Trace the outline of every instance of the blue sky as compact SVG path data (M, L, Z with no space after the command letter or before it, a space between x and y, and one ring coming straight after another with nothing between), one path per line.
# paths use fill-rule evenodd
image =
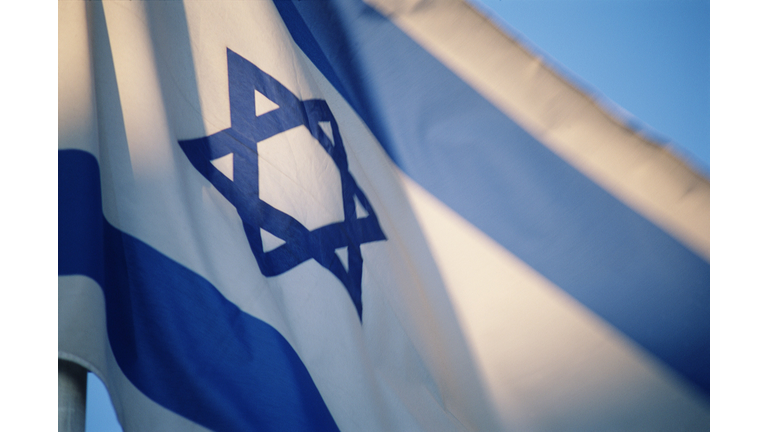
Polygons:
M710 86L709 1L697 0L472 0L504 22L512 34L522 37L527 44L541 54L585 91L596 95L608 105L616 104L631 116L633 124L660 142L670 142L676 151L703 173L708 175L710 162ZM90 432L121 431L104 388L96 377L89 373L86 430Z
M485 6L508 24L513 33L522 36L528 44L569 76L585 91L598 94L630 113L636 123L657 141L670 142L683 156L705 172L709 171L710 122L709 117L710 77L710 26L709 1L695 0L471 0Z

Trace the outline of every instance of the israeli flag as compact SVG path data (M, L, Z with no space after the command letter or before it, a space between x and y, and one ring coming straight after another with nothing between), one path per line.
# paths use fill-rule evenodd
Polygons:
M463 1L367 0L279 1L59 2L59 357L82 364L104 381L125 431L282 430L407 431L498 430L551 431L706 430L709 426L709 181L599 107Z

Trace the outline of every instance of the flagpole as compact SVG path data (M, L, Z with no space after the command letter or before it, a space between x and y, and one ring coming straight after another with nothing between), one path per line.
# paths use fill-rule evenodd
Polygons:
M58 365L58 432L85 432L85 412L87 377L87 370L79 365L59 358Z

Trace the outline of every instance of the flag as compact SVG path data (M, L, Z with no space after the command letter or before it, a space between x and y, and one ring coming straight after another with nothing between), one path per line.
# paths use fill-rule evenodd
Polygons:
M250 2L59 2L59 357L81 364L103 379L124 430L707 430L709 419L709 182L664 148L644 138L546 66L464 1L431 2L367 0L299 1Z

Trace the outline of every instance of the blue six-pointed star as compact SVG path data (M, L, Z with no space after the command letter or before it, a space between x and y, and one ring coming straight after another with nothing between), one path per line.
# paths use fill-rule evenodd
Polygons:
M386 239L371 204L350 173L346 154L336 121L326 101L318 99L300 100L275 79L239 55L227 49L231 127L207 137L179 141L180 146L192 164L237 210L243 224L246 235L261 272L267 277L279 275L310 259L314 260L334 274L344 285L362 322L362 293L361 288L363 261L360 244ZM340 172L344 220L310 230L294 218L262 200L259 194L258 142L303 125L331 158ZM278 108L257 116L254 89L276 104ZM216 168L211 161L232 154L233 171L232 180ZM260 228L286 242L273 250L264 251ZM335 250L347 247L347 270ZM320 125L322 121L330 124L333 137L329 137ZM356 210L355 196L367 215L359 217Z

